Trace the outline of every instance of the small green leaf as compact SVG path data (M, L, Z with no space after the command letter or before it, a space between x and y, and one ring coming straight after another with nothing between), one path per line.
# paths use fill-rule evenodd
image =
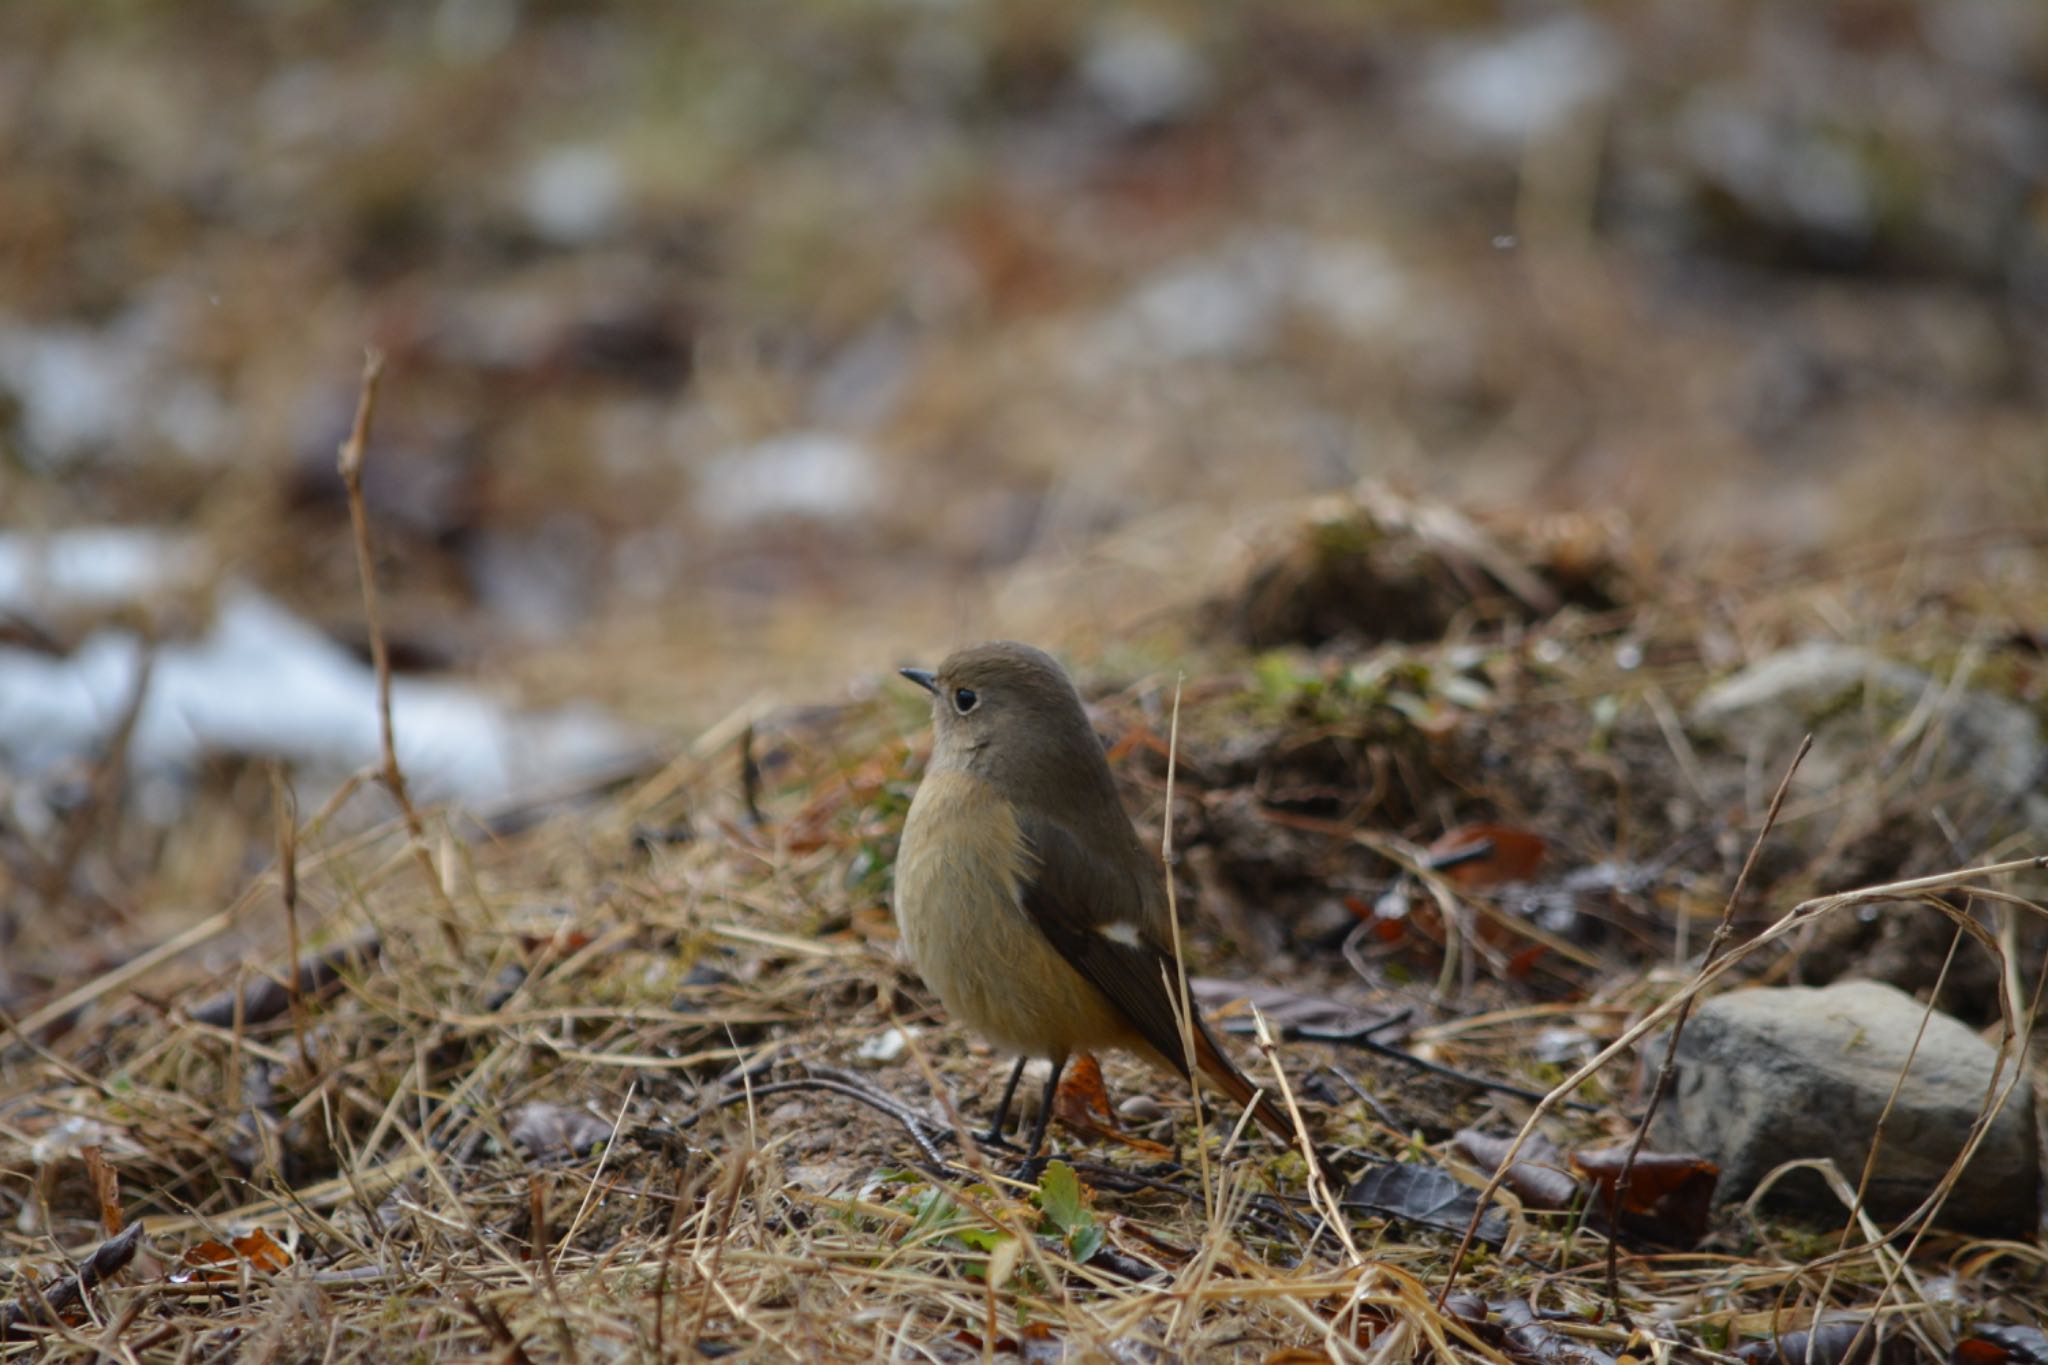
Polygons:
M1088 1223L1068 1231L1066 1238L1067 1257L1077 1264L1087 1263L1101 1248L1105 1240L1105 1230L1091 1219Z
M914 1217L911 1231L913 1235L947 1229L949 1225L960 1220L960 1209L945 1192L935 1189L926 1189L913 1194L906 1202Z
M1053 1227L1064 1234L1084 1224L1087 1219L1080 1182L1072 1167L1063 1161L1053 1160L1047 1166L1041 1181L1037 1198L1040 1208Z
M1003 1240L1004 1234L994 1229L967 1225L953 1230L951 1236L969 1249L985 1253L992 1251L996 1245Z

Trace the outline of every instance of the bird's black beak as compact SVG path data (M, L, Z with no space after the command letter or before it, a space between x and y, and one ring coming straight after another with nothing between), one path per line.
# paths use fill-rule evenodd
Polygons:
M936 676L932 671L906 667L898 670L900 674L936 695L938 689Z

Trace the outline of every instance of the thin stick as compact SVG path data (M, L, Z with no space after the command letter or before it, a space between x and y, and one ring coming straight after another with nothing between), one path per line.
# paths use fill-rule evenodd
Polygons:
M1297 1025L1282 1026L1276 1033L1281 1042L1312 1042L1354 1047L1388 1059L1422 1072L1458 1082L1483 1091L1505 1094L1533 1102L1542 1100L1547 1093L1419 1057L1398 1047L1380 1042L1371 1035L1404 1022L1405 1015L1355 1029L1329 1030ZM1600 1106L1568 1099L1564 1106L1586 1112L1600 1112ZM1243 1034L1244 1029L1228 1029L1232 1034Z
M1362 1258L1340 1204L1343 1191L1331 1186L1325 1165L1308 1134L1290 1084L1275 1049L1273 1035L1263 1014L1254 1005L1252 1013L1259 1050L1273 1072L1277 1089L1294 1130L1299 1147L1307 1166L1307 1187L1310 1204L1327 1220L1343 1247L1352 1265L1361 1264Z
M755 752L755 725L750 721L741 732L737 747L743 804L750 828L759 829L765 825L759 802L762 774Z
M271 767L274 820L277 834L281 900L285 914L290 966L286 989L295 1040L305 1075L310 1080L318 1071L307 1033L303 1000L305 985L298 917L297 836L298 827L296 799L282 765L274 763Z
M561 1251L557 1253L549 1267L550 1276L559 1269L559 1261L579 1231L599 1188L606 1164L616 1150L618 1135L631 1104L638 1082L636 1078L629 1086L581 1203L561 1241Z
M399 806L407 828L410 846L443 910L442 928L451 950L461 951L461 939L454 922L454 909L427 849L423 823L410 797L396 753L391 701L392 683L389 650L383 630L367 510L362 488L362 468L384 364L383 352L373 347L366 349L359 399L349 436L338 449L337 467L345 487L353 533L375 679L382 760L381 779Z
M703 1342L710 1311L712 1292L716 1288L724 1253L733 1231L733 1220L754 1154L751 1148L736 1152L728 1177L721 1208L716 1220L718 1227L718 1240L712 1249L709 1264L704 1270L695 1319L689 1335L693 1342ZM699 1239L698 1257L702 1255L702 1243L707 1230Z
M515 1335L500 1311L495 1306L465 1295L458 1298L458 1303L485 1331L502 1352L501 1359L509 1365L533 1365L532 1359L524 1349L521 1339Z
M155 658L154 645L146 642L141 650L135 680L124 709L108 739L107 749L92 774L86 800L68 822L56 855L44 868L39 889L42 909L47 912L59 905L66 896L75 869L104 813L111 806L118 807L129 748L152 681Z
M26 1282L26 1292L20 1299L0 1304L0 1342L13 1341L16 1327L24 1324L59 1325L59 1313L83 1301L87 1293L129 1264L144 1238L143 1224L138 1221L100 1244L77 1272L44 1289L31 1279Z
M1559 1102L1629 1049L1661 1027L1689 1001L1747 957L1782 938L1822 914L1858 900L1892 896L1902 888L1931 889L1962 884L2011 871L2048 866L2048 855L1970 868L1904 883L1865 888L1802 902L1738 948L1710 966L1705 966L1683 991L1649 1011L1557 1085L1533 1109L1480 1194L1478 1204L1482 1210L1506 1180L1514 1162L1542 1119L1558 1106ZM1476 1213L1459 1245L1436 1300L1439 1312L1449 1297L1477 1231L1478 1218Z
M1607 1293L1612 1314L1620 1318L1618 1251L1621 1218L1631 1186L1634 1167L1652 1121L1674 1079L1680 1040L1698 993L1688 993L1673 1022L1673 1026L1650 1098L1638 1123L1614 1189L1609 1210L1606 1264ZM1814 744L1810 733L1803 740L1780 781L1731 891L1702 961L1700 975L1713 966L1725 950L1732 933L1732 916L1765 842L1778 819L1793 778Z
M1958 923L1920 1019L1919 1025L1872 1130L1870 1143L1834 1254L1814 1300L1824 1306L1829 1300L1851 1238L1860 1222L1867 1222L1866 1196L1877 1167L1887 1126L1936 1011L1934 1002L1940 998L1957 954L1967 933ZM1879 1295L1879 1308L1890 1293L1893 1280L1888 1278ZM1811 1359L1814 1343L1810 1338L1807 1355ZM1882 1248L1886 1243L1879 1239L1875 1244ZM1996 1097L1987 1095L1987 1103Z
M1171 714L1165 780L1161 854L1176 984L1176 1020L1183 1044L1185 1062L1190 1081L1196 1127L1198 1163L1205 1204L1210 1198L1210 1171L1206 1145L1199 1137L1204 1125L1200 1079L1194 1041L1193 1010L1179 924L1173 867L1174 796L1177 762L1177 742L1184 674L1177 676Z
M770 1095L794 1091L825 1091L856 1101L891 1117L904 1127L923 1153L934 1165L943 1166L947 1164L925 1127L908 1108L883 1095L869 1092L835 1078L806 1076L767 1083L732 1092L709 1101L695 1112L677 1121L677 1127L688 1127L715 1110Z
M653 1358L658 1361L669 1359L664 1349L665 1320L667 1313L666 1296L684 1216L685 1206L694 1202L697 1182L691 1168L698 1164L693 1156L686 1156L686 1164L678 1164L674 1173L671 1212L653 1297ZM691 1188L686 1196L686 1182Z

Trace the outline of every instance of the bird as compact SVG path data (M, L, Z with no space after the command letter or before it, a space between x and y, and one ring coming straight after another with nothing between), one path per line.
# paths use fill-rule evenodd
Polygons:
M1294 1145L1295 1127L1228 1057L1190 1002L1180 1026L1187 985L1173 954L1171 914L1162 860L1140 841L1118 795L1104 749L1065 670L1045 651L1012 640L961 648L933 670L902 668L900 674L930 692L935 737L931 758L908 811L895 863L894 912L908 955L950 1015L1017 1057L984 1140L998 1145L1027 1061L1042 1058L1051 1064L1026 1156L1028 1166L1042 1148L1060 1076L1073 1054L1120 1047L1187 1079L1190 1062L1285 1145Z

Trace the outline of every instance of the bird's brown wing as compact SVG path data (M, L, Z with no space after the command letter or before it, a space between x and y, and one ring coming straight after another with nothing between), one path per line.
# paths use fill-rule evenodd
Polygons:
M1071 966L1106 996L1153 1049L1186 1076L1188 1051L1175 1015L1178 1001L1168 983L1179 984L1171 957L1141 931L1140 909L1145 890L1132 872L1122 872L1087 849L1061 824L1048 817L1020 813L1020 824L1034 859L1022 889L1022 904L1044 936ZM1252 1105L1255 1118L1284 1141L1293 1142L1293 1128L1224 1054L1190 1002L1193 1050L1197 1066L1241 1105Z

